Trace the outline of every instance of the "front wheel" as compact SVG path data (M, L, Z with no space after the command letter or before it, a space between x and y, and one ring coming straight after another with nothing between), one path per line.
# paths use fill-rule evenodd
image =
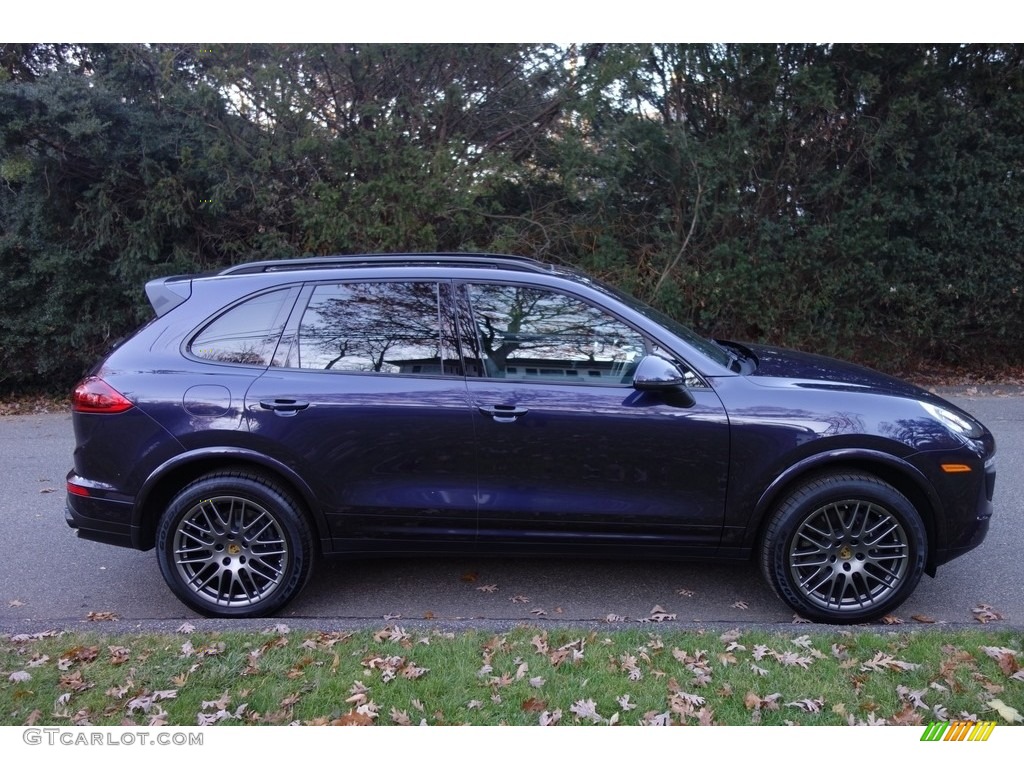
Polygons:
M240 471L217 473L205 476L186 487L173 499L160 521L157 533L157 551L160 568L166 582L177 597L200 614L213 617L262 617L278 611L301 590L310 575L313 550L310 529L297 504L285 490L269 479L257 474Z
M761 552L762 571L778 595L799 614L818 621L840 624L870 621L890 613L913 592L924 569L927 550L927 534L918 512L905 496L890 485L871 475L846 473L821 476L799 488L778 506L766 529Z

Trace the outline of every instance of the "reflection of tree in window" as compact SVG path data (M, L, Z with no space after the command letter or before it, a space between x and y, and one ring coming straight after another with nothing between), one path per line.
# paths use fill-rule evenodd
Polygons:
M432 283L354 283L317 286L299 328L299 367L341 371L441 374L443 357L439 325L439 300L437 284Z
M483 351L492 374L508 378L572 376L579 380L622 377L630 364L637 362L644 353L644 342L641 336L623 323L600 310L568 295L538 289L509 286L471 285L471 301Z
M297 291L294 287L258 295L233 307L205 327L193 340L189 350L196 356L211 361L265 366L270 364L270 357L276 345Z

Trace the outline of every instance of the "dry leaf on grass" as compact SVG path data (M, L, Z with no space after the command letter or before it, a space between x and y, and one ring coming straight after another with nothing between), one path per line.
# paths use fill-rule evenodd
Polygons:
M1019 711L1003 702L999 699L993 699L987 703L989 707L997 712L1005 720L1010 723L1020 722L1024 722L1024 717L1022 717Z

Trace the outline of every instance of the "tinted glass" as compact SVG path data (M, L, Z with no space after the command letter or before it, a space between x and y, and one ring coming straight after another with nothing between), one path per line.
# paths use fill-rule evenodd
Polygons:
M434 375L453 372L450 354L442 342L439 319L441 312L438 284L413 282L320 284L314 291L300 323L295 345L286 364L292 367L347 372Z
M540 289L517 286L473 285L468 287L473 320L478 334L479 354L484 375L495 378L557 381L599 385L627 383L646 348L644 339L638 332L606 312L569 295Z
M194 356L213 361L268 366L298 291L296 287L262 294L237 304L205 327L193 340L189 349Z

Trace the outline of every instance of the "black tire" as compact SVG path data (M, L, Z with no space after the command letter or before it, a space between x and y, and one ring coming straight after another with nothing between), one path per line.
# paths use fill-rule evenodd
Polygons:
M156 545L159 565L165 580L176 596L196 612L209 617L258 617L270 615L284 607L305 585L311 573L314 553L311 530L297 503L287 491L261 474L244 471L225 471L204 476L187 486L172 500L159 522Z
M924 569L928 547L926 530L914 505L896 489L876 477L857 473L839 473L819 476L797 489L777 507L767 526L762 542L761 563L763 572L777 594L800 615L821 622L844 624L872 621L890 613L914 591Z

